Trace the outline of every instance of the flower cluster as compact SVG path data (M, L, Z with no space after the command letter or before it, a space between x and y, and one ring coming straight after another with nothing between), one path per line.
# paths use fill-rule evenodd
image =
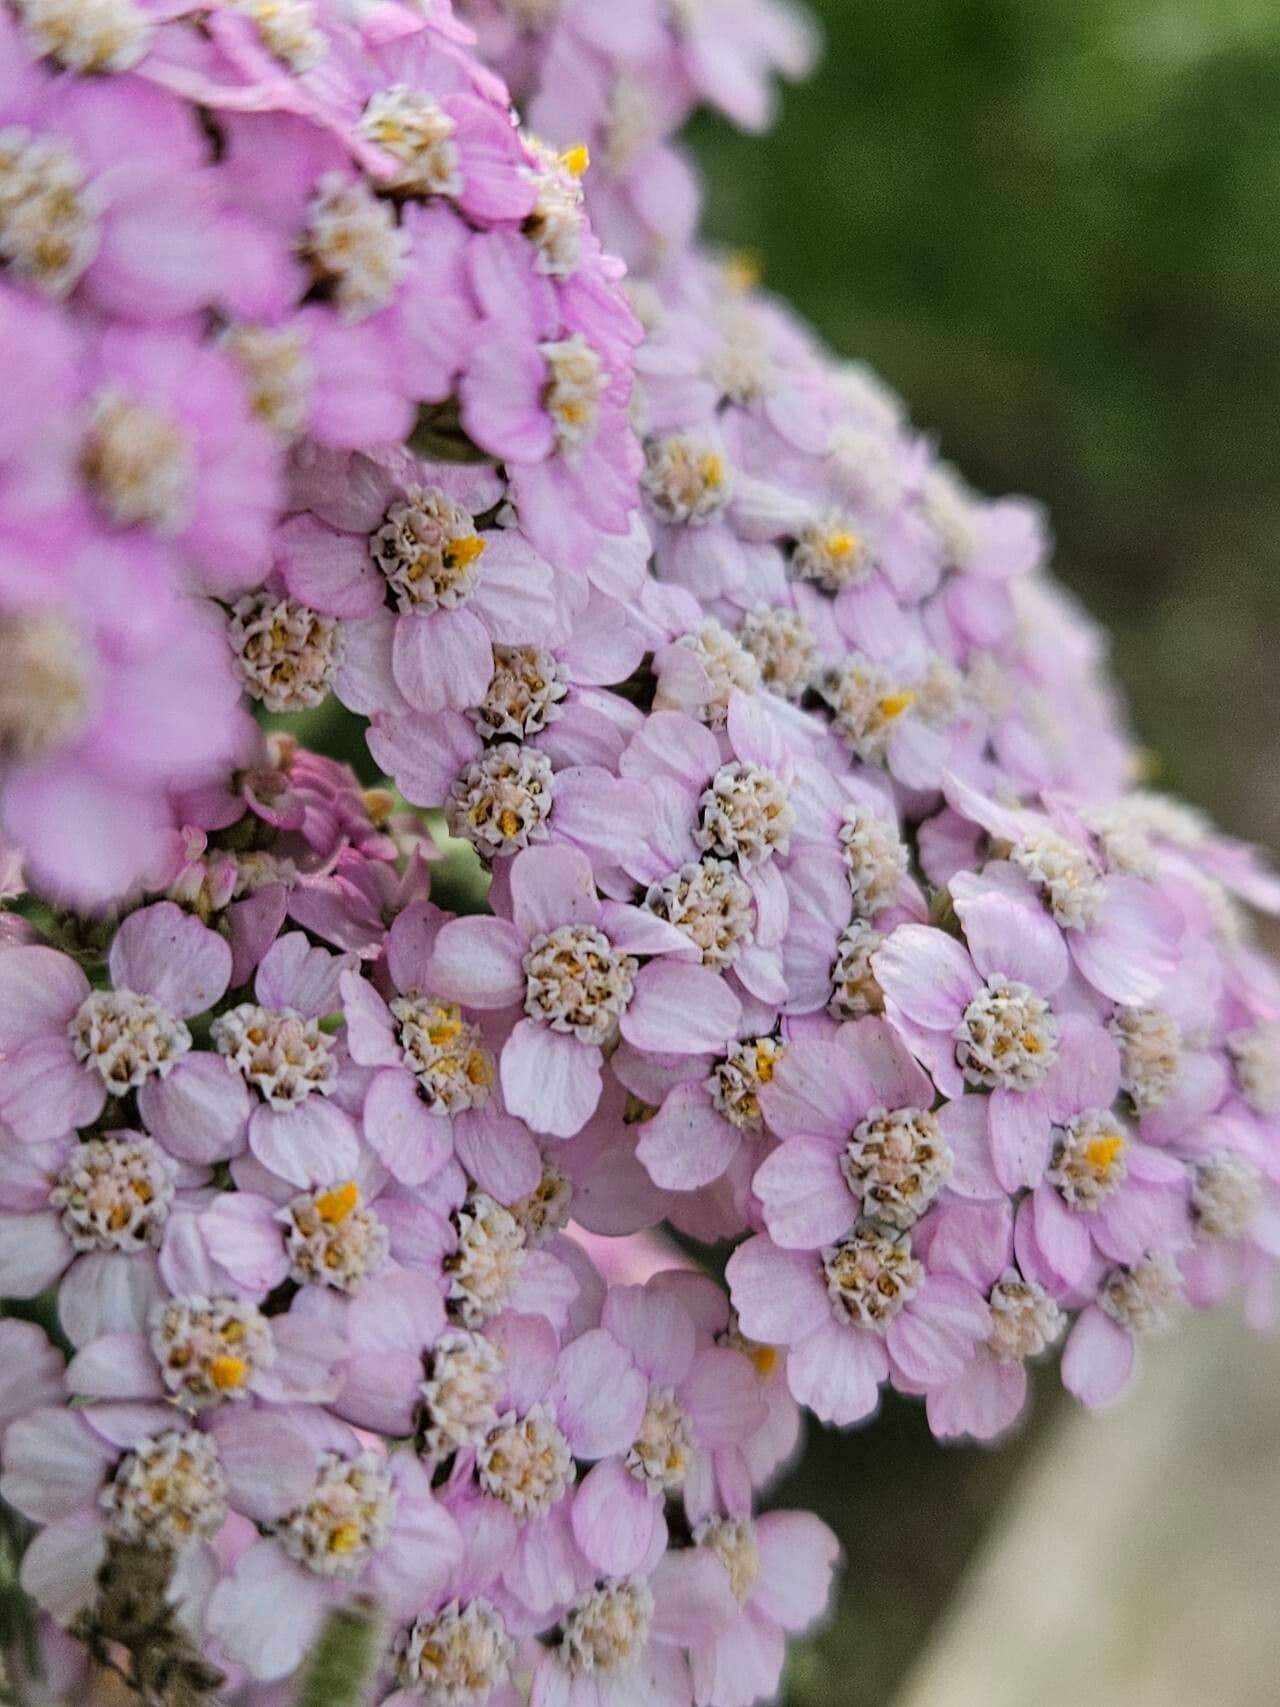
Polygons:
M778 0L471 0L480 49L440 0L22 0L0 11L9 113L0 132L0 362L31 403L0 435L0 807L8 842L0 878L0 1296L39 1301L57 1348L30 1322L0 1323L20 1383L0 1382L0 1496L35 1527L21 1582L54 1627L111 1639L103 1577L123 1548L160 1561L172 1619L241 1700L276 1701L333 1608L372 1600L393 1632L376 1699L405 1707L741 1707L776 1691L787 1638L823 1613L837 1546L816 1517L757 1508L798 1438L802 1410L840 1426L871 1415L886 1384L923 1401L935 1435L997 1437L1022 1411L1029 1363L1059 1346L1064 1385L1090 1406L1109 1401L1179 1301L1210 1307L1238 1288L1262 1323L1280 1250L1280 977L1254 945L1248 910L1280 911L1280 881L1188 808L1143 791L1098 634L1054 581L1040 512L971 492L873 376L834 357L743 269L693 243L696 194L670 136L697 99L762 124L773 73L803 70L810 33ZM301 712L349 719L390 786L371 788L278 723ZM695 1242L734 1241L724 1288L677 1259L663 1223ZM464 903L419 808L470 863Z

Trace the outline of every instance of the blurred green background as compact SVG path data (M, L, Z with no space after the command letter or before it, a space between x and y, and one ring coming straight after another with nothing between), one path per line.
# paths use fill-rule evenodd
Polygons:
M866 358L905 396L912 415L981 489L1032 493L1050 506L1061 574L1115 634L1115 663L1143 735L1162 761L1158 782L1207 805L1239 832L1280 844L1280 786L1273 743L1274 661L1280 622L1280 418L1280 7L1272 0L911 0L899 5L816 0L827 41L818 75L786 93L777 130L764 142L702 120L694 139L707 173L710 235L759 252L766 283L791 300L838 351Z
M981 489L1030 492L1048 504L1058 545L1058 571L1114 634L1114 662L1142 735L1160 761L1156 781L1205 805L1237 832L1280 845L1280 786L1274 698L1280 618L1280 208L1280 9L1273 0L911 0L901 6L817 0L828 41L819 74L786 96L776 132L763 142L702 119L693 138L707 174L710 236L758 253L767 284L792 301L838 351L867 359L906 399L913 417ZM792 1662L792 1707L887 1707L1026 1457L1027 1435L993 1453L934 1446L917 1409L894 1402L870 1428L842 1441L814 1435L806 1461L776 1495L781 1503L814 1504L839 1530L849 1558L838 1618ZM1034 1428L1053 1426L1046 1392Z

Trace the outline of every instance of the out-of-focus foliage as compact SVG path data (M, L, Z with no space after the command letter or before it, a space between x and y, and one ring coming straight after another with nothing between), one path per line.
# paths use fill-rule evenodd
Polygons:
M696 136L710 179L710 227L718 239L758 251L768 281L814 321L837 349L864 356L894 384L976 484L1032 492L1051 506L1063 575L1114 633L1117 668L1160 764L1158 781L1214 808L1234 829L1280 842L1274 703L1280 588L1280 9L1264 0L915 0L908 7L818 0L829 47L817 79L789 96L779 129L763 147L709 123Z

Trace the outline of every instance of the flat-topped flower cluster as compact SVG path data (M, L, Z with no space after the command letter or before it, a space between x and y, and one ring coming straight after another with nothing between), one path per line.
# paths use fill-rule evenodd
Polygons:
M332 1609L367 1598L391 1630L376 1699L414 1707L745 1707L777 1690L786 1639L823 1613L837 1545L814 1516L757 1509L809 1413L843 1427L871 1415L886 1385L923 1401L935 1435L995 1438L1023 1411L1030 1363L1056 1350L1067 1389L1096 1406L1125 1387L1142 1337L1239 1289L1261 1325L1280 1253L1280 978L1253 941L1250 910L1280 911L1280 886L1253 854L1174 801L1143 791L1098 634L1053 580L1040 512L972 493L872 375L835 359L737 264L693 245L696 189L670 137L697 99L762 124L773 74L804 69L809 30L773 0L476 0L481 51L444 5L378 0L22 0L0 11L0 364L23 405L0 431L0 803L7 843L0 947L0 1296L43 1301L49 1327L0 1323L0 1496L34 1526L21 1581L43 1612L51 1671L75 1695L77 1636L102 1628L104 1567L130 1547L163 1560L176 1619L237 1703L276 1703ZM278 715L322 709L361 724L382 787L278 731ZM452 911L422 809L466 847L488 911ZM723 1288L660 1239L664 1223L696 1243L734 1242Z

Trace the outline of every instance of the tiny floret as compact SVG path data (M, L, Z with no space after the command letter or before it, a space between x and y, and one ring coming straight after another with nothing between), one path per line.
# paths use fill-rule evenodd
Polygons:
M1262 1201L1262 1179L1258 1168L1245 1157L1223 1151L1197 1164L1192 1174L1191 1202L1196 1231L1202 1239L1217 1241L1234 1241L1245 1237L1256 1220Z
M479 1447L476 1456L476 1476L482 1489L505 1504L521 1520L543 1514L562 1498L577 1476L572 1451L550 1408L538 1403L524 1417L510 1411L500 1417Z
M421 1385L422 1417L419 1435L423 1457L439 1463L458 1451L478 1448L497 1420L496 1403L501 1385L503 1362L499 1347L479 1333L457 1328L442 1335L428 1354L428 1371Z
M387 1540L395 1513L396 1496L384 1458L369 1450L348 1461L333 1453L323 1454L313 1490L304 1504L286 1516L274 1529L287 1554L322 1577L353 1577Z
M851 1134L841 1156L841 1170L852 1194L859 1199L864 1214L899 1229L909 1228L926 1211L951 1174L954 1160L935 1116L927 1110L907 1107L888 1110L882 1106L872 1108Z
M554 801L554 774L550 758L536 749L503 740L471 764L454 780L444 809L451 834L471 842L487 858L511 857L534 841L545 839L545 829Z
M759 1099L760 1088L771 1082L779 1064L786 1053L786 1045L779 1039L769 1035L736 1043L713 1070L708 1081L713 1104L719 1113L739 1130L755 1136L765 1130L765 1122Z
M1164 1331L1170 1326L1174 1310L1182 1298L1182 1280L1175 1263L1165 1256L1149 1256L1129 1268L1116 1268L1105 1279L1099 1292L1098 1302L1102 1309L1114 1322L1134 1335L1149 1335Z
M600 1674L606 1677L624 1671L639 1658L647 1642L654 1611L653 1594L643 1582L610 1582L593 1590L575 1603L564 1619L558 1653L563 1665L572 1677Z
M76 1251L109 1250L135 1252L159 1244L176 1185L174 1165L149 1137L126 1135L109 1139L94 1139L81 1143L59 1175L49 1197L51 1207L61 1211L62 1225Z
M650 443L646 448L646 467L643 479L643 489L650 508L658 520L668 523L695 526L708 524L723 511L731 495L730 471L723 454L709 442L689 435L679 435Z
M375 93L367 103L359 125L360 135L399 163L399 170L381 181L386 189L417 196L456 196L463 187L457 147L452 139L457 126L438 103L420 91L399 82Z
M477 1328L503 1310L523 1263L526 1250L525 1233L512 1214L482 1191L474 1190L456 1215L457 1246L445 1260L444 1268L450 1283L448 1297L453 1313L466 1327Z
M1112 1196L1127 1177L1127 1154L1129 1143L1114 1117L1107 1112L1094 1110L1075 1117L1056 1133L1052 1156L1045 1177L1056 1189L1070 1210L1090 1212Z
M270 1010L252 1003L242 1003L214 1021L209 1033L216 1049L272 1109L286 1110L298 1105L314 1092L328 1097L336 1086L338 1066L332 1052L332 1042L315 1018L305 1019L292 1009Z
M562 667L551 652L537 646L494 646L494 672L483 701L469 713L473 724L482 737L507 737L520 742L540 732L560 716L560 705L569 689Z
M990 1088L1029 1090L1041 1084L1057 1056L1057 1021L1048 1002L1024 984L994 973L966 1008L962 1020L953 1033L957 1060L969 1083Z
M485 1045L478 1026L464 1018L460 1006L434 997L429 994L393 998L390 1007L399 1028L399 1038L406 1066L414 1073L424 1099L433 1110L451 1115L486 1105L497 1074L492 1054Z
M371 1207L362 1203L359 1189L352 1180L339 1185L295 1197L282 1214L291 1278L302 1285L315 1284L348 1294L358 1291L368 1277L383 1266L389 1253L389 1234Z
M684 1485L693 1451L693 1443L687 1419L671 1389L655 1389L650 1393L639 1433L626 1454L625 1463L631 1475L646 1485L652 1495L676 1493Z
M286 712L314 709L329 696L340 658L341 632L339 622L292 598L261 592L244 596L232 606L228 634L237 674L246 691L269 711Z
M759 1581L761 1562L754 1526L749 1518L736 1519L712 1517L698 1524L693 1531L694 1545L707 1547L718 1557L728 1573L733 1594L740 1607L749 1600Z
M276 1358L269 1323L254 1303L237 1298L188 1296L163 1301L154 1306L150 1319L150 1342L164 1384L179 1407L194 1411L245 1398L253 1375L272 1366Z
M154 1078L164 1078L192 1046L192 1036L185 1023L171 1016L154 997L125 990L100 990L88 995L67 1027L75 1058L98 1074L111 1095L123 1096Z
M771 770L746 761L734 761L721 767L699 800L701 819L696 838L699 846L712 855L737 861L744 869L763 863L775 854L786 855L796 817L780 780Z
M699 948L703 964L721 971L733 964L743 943L751 939L754 916L754 903L751 892L735 864L725 859L707 858L699 862L689 862L646 890L644 907L682 930Z
M1146 1114L1161 1106L1173 1092L1181 1071L1183 1043L1179 1025L1173 1017L1161 1009L1120 1007L1109 1022L1108 1029L1121 1051L1121 1086L1131 1099L1139 1114Z
M482 1707L494 1690L506 1681L515 1658L515 1645L499 1612L483 1598L463 1604L455 1599L432 1616L418 1618L400 1640L396 1660L397 1677L403 1688L440 1707Z
M100 1497L111 1535L120 1541L175 1551L191 1543L213 1541L227 1515L226 1484L213 1437L197 1431L166 1430L125 1455Z
M570 1033L584 1043L601 1045L613 1035L618 1022L631 1000L638 963L633 956L616 950L602 931L589 925L564 925L533 937L523 961L526 981L525 1013L556 1031Z
M855 914L869 918L893 902L909 865L908 851L894 827L872 808L859 804L846 805L838 837L848 876Z
M1040 1282L1025 1279L1010 1267L993 1287L989 1296L992 1326L986 1342L987 1348L997 1362L1016 1363L1038 1356L1061 1337L1066 1325L1066 1316Z
M869 1225L860 1225L852 1234L821 1252L821 1264L834 1316L841 1322L882 1334L918 1292L924 1280L924 1267L913 1254L908 1234L893 1237Z

